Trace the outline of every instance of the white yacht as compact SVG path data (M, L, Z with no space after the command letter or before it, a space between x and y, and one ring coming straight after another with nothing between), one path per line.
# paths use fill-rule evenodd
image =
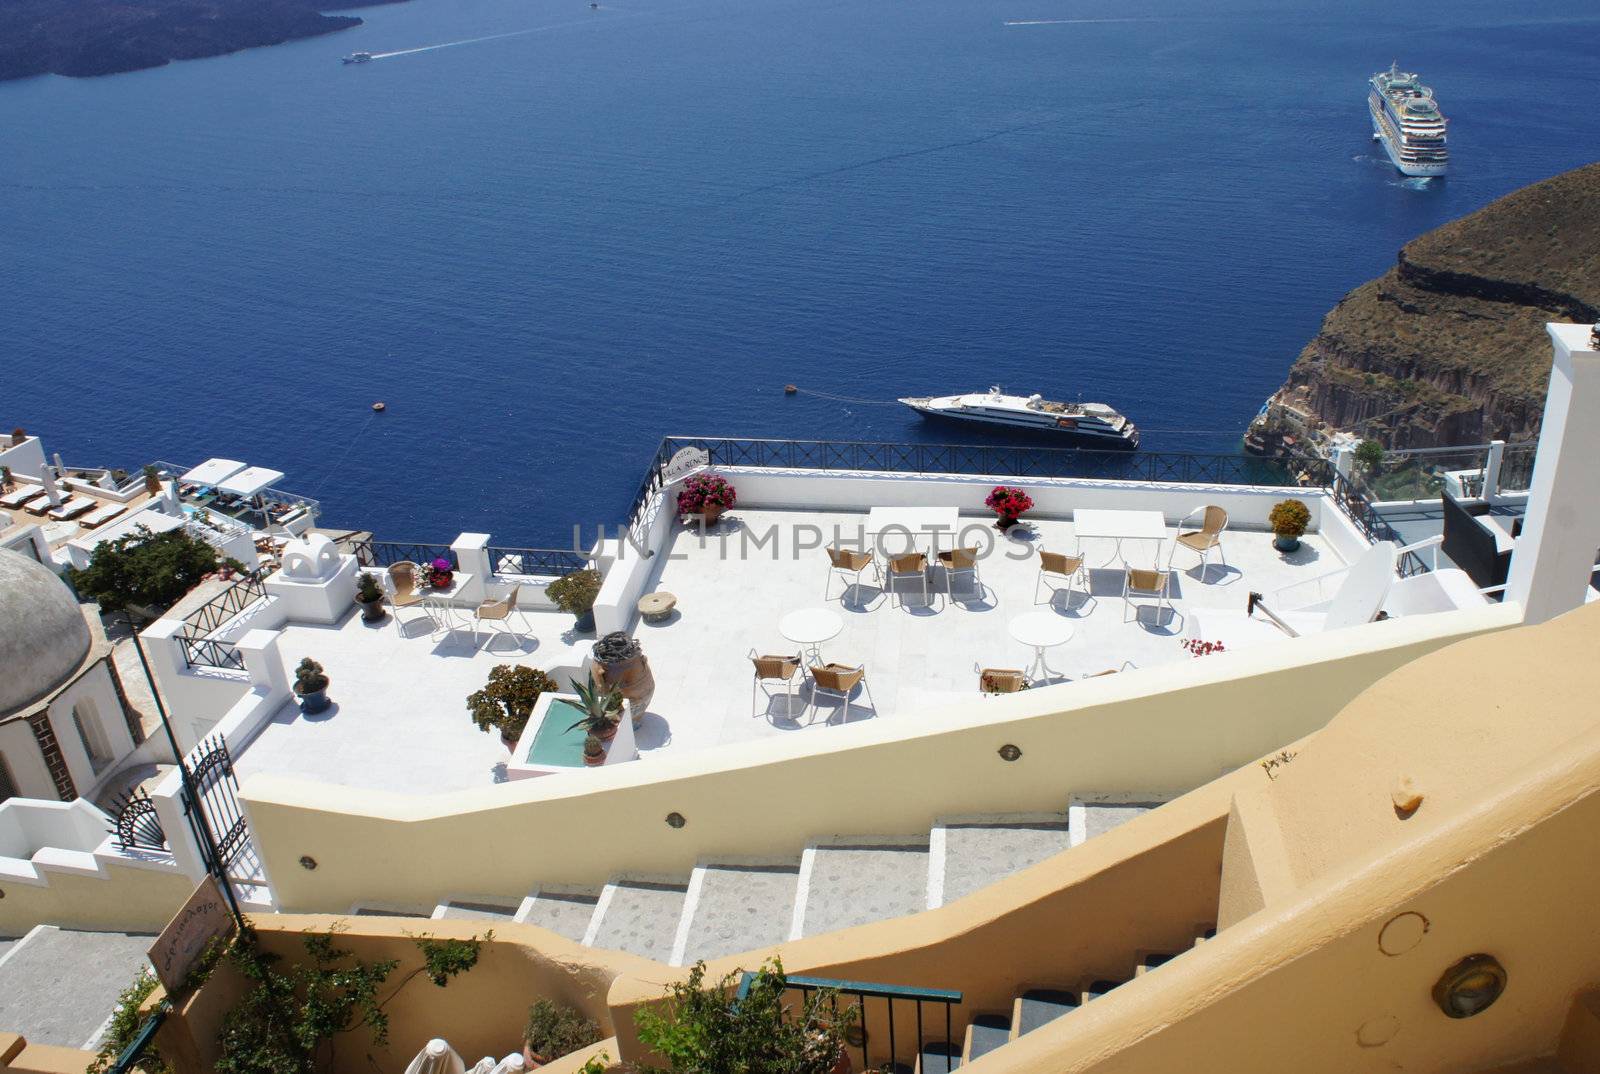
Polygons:
M1447 121L1440 111L1430 88L1422 84L1417 74L1401 71L1393 63L1388 71L1375 74L1370 80L1369 108L1374 131L1373 138L1382 144L1395 167L1406 176L1429 177L1443 175L1447 170L1448 153L1446 142Z
M1137 449L1139 442L1138 430L1132 422L1113 408L1103 403L1069 403L1046 400L1039 394L1025 396L1004 394L999 386L992 386L988 392L940 397L901 397L900 402L927 417L1037 432L1072 441L1078 446L1108 449Z
M341 58L342 64L356 64L369 62L374 58L372 53L365 51L356 51L347 56Z

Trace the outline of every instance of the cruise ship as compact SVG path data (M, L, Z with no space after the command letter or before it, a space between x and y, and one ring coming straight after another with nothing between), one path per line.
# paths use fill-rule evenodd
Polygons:
M1026 396L1004 394L999 386L992 386L988 392L940 397L902 397L899 402L928 417L1033 431L1072 441L1083 447L1134 450L1140 445L1137 428L1130 420L1110 406L1102 403L1068 403L1045 400L1039 393Z
M1374 130L1373 138L1382 144L1395 167L1406 176L1427 177L1443 175L1447 170L1446 120L1440 111L1431 89L1423 84L1415 73L1400 71L1395 63L1389 70L1375 74L1370 80L1369 108Z

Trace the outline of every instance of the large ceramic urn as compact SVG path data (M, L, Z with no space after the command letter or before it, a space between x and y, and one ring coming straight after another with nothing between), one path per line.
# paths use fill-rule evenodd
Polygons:
M615 631L600 638L593 647L594 670L597 683L605 688L618 690L629 703L635 726L638 726L654 694L655 684L648 660L642 652L638 642L622 631Z

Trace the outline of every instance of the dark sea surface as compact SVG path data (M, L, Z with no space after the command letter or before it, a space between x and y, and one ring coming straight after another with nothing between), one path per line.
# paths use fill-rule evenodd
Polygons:
M573 522L619 521L662 434L945 441L953 434L898 407L782 394L785 383L862 400L1005 387L1114 404L1142 425L1146 449L1228 450L1342 293L1389 267L1401 243L1518 187L1592 160L1600 140L1600 82L1592 48L1600 18L1589 4L1477 0L1216 5L1174 0L616 0L414 0L360 11L367 25L323 38L89 81L50 77L0 86L0 425L36 431L73 466L228 456L288 471L282 486L323 500L325 524L370 528L386 539L447 541L463 530L489 530L499 545L563 543ZM1451 121L1452 173L1442 181L1403 180L1369 138L1364 79L1394 59L1425 76ZM379 53L516 33L341 67L337 57L359 48Z

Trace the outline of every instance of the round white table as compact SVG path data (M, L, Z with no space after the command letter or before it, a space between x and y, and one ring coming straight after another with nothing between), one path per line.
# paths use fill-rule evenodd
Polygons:
M838 635L843 627L843 622L839 615L825 607L790 612L780 619L779 630L783 637L805 647L805 655L810 657L810 663L821 664L820 645Z
M1061 674L1048 666L1045 659L1046 649L1066 644L1073 635L1072 623L1053 611L1035 611L1014 618L1008 625L1009 632L1015 640L1034 649L1034 659L1025 672L1029 679L1047 680L1052 676ZM1043 674L1035 676L1035 667Z

